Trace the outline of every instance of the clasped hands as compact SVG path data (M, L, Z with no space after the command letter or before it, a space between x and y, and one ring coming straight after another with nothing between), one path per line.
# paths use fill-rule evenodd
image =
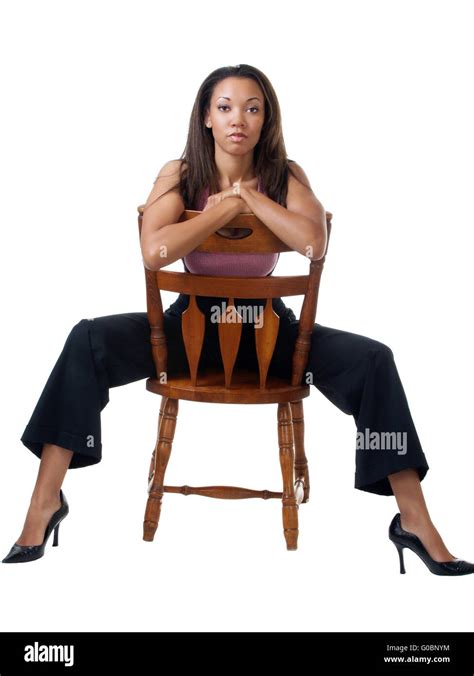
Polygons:
M240 213L252 213L247 203L241 194L241 188L257 188L258 179L255 178L248 181L235 182L232 186L218 193L209 196L203 210L204 211L220 203L223 199L236 197L240 199L242 203Z

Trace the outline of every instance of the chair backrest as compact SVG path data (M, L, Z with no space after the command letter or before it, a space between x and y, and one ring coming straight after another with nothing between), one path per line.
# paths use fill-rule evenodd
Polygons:
M226 314L235 305L234 298L252 299L266 299L263 315L255 325L255 336L259 373L259 387L264 389L278 334L279 317L273 310L271 299L283 296L304 295L292 361L291 385L296 386L300 385L308 359L316 313L320 282L330 237L332 213L326 211L326 218L328 235L326 250L322 259L309 261L309 274L292 276L238 277L210 276L164 270L152 271L145 268L147 305L147 313L150 325L152 353L158 378L167 371L167 347L164 329L163 309L160 291L165 290L189 295L189 306L182 314L182 333L193 387L198 387L197 378L199 361L203 345L205 329L205 318L196 302L196 296L218 297L227 298ZM275 253L293 251L253 214L240 214L224 227L242 229L242 237L230 238L215 232L198 246L194 251L216 253ZM218 326L219 340L226 388L230 388L242 331L242 323L236 310L233 314L237 321L220 322ZM185 210L178 221L191 220L202 212L194 210ZM138 224L140 237L144 205L138 207Z

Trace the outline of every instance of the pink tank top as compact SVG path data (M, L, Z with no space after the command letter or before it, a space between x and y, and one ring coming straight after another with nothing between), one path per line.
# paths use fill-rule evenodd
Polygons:
M192 251L182 259L186 270L194 274L214 276L237 276L248 277L267 276L273 271L279 258L279 253L271 254L245 254L197 252ZM208 198L209 188L205 188L195 210L202 211ZM261 181L259 176L257 190L266 194L262 189Z

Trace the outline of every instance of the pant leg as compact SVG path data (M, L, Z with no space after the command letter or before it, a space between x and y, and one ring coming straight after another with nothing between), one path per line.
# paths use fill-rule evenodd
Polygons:
M69 468L85 467L100 462L102 457L101 424L100 413L109 401L109 389L149 377L157 377L151 351L149 323L146 312L137 312L103 316L79 321L71 330L21 438L22 443L40 459L43 443L50 443L74 451ZM180 294L177 299L164 313L164 324L168 353L167 373L171 376L180 373L189 373L181 326L181 315L189 302L189 296ZM220 355L217 325L207 321L200 367L205 368L218 362ZM255 351L246 339L239 356L240 364L256 363ZM198 298L198 302L208 321L211 308L224 299L218 298ZM249 326L245 334L249 336Z
M102 457L101 424L100 413L109 401L109 389L149 377L156 377L155 369L151 351L149 323L145 312L137 312L111 315L81 320L71 330L21 438L22 443L40 459L44 442L54 444L75 452L69 465L70 469L91 465L100 462ZM182 341L179 314L173 313L173 306L164 312L164 326L168 347L168 373L174 373L182 370L186 358Z
M415 468L422 481L429 468L409 408L405 392L397 369L391 348L379 341L359 334L323 326L317 323L313 327L308 363L301 382L312 384L343 412L353 416L357 428L355 464L355 488L380 495L394 495L387 475L407 468ZM278 337L275 360L281 375L290 378L292 362L291 358L299 323L291 309L287 308Z

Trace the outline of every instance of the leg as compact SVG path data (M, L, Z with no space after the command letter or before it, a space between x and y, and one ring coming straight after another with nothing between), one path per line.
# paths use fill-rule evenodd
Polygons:
M151 350L149 325L146 313L125 313L81 320L74 326L51 373L29 422L21 438L22 443L37 456L41 458L43 444L47 443L56 445L74 452L69 469L84 467L100 462L102 457L100 413L108 403L110 389L156 375ZM179 367L185 355L179 324L180 319L164 312L167 339L173 347L169 352L168 370L172 372Z
M61 504L59 494L65 474L68 468L73 452L51 444L44 444L38 475L31 499L29 508L22 533L16 543L20 545L40 545L43 541L46 527L51 517L59 508Z
M392 350L387 345L368 337L315 324L312 335L311 349L303 382L311 383L343 412L353 416L357 426L359 440L362 433L366 438L366 431L380 433L406 433L404 449L382 450L356 445L356 461L355 488L381 495L395 495L400 508L401 517L405 528L419 536L429 553L435 560L444 561L452 558L428 515L420 484L429 468L416 431L402 384L396 367ZM276 363L285 365L284 375L289 377L291 370L291 356L299 322L288 309L281 326L282 340L278 337Z
M406 469L393 474L388 477L400 511L401 524L404 529L417 535L423 543L434 560L439 561L447 561L455 558L448 550L431 520L425 501L418 474L414 469Z
M164 408L166 401L166 397L163 396L161 402L158 425L157 440L159 437ZM156 445L153 450L150 465L148 479L149 484L154 473L155 459L155 453Z
M317 363L318 358L322 361L320 351L318 356L318 332L322 337L321 328L313 330L314 339L309 362L311 371L315 376L315 386L344 410L353 415L359 433L358 441L368 439L366 430L377 433L376 440L380 440L383 433L405 433L405 443L395 448L382 450L383 446L371 448L369 444L357 444L355 487L383 495L394 494L399 505L402 521L406 529L418 535L433 559L444 562L453 558L447 549L429 516L420 483L427 473L428 465L413 422L404 390L396 367L392 350L387 346L369 338L346 332L338 332L334 335L335 330L325 329L330 332L327 341L339 344L340 349L350 349L354 357L348 374L347 352L343 358L345 380L341 383L339 372L336 377L334 372Z
M155 451L155 463L152 481L149 487L149 495L147 503L144 521L144 532L143 539L146 541L153 541L158 524L161 512L161 506L163 494L164 477L171 451L174 435L179 404L179 400L170 398L163 397L164 403L161 423Z
M297 498L298 504L309 502L310 485L308 464L304 447L304 415L303 400L298 400L290 403L292 415L295 449L295 490L297 494Z
M16 544L29 545L40 544L43 540L45 527L54 511L59 507L59 492L67 469L95 464L101 461L101 443L100 412L109 401L109 388L155 375L149 339L149 325L146 313L128 313L81 320L74 326L51 373L31 418L21 438L22 443L41 460L37 480L23 530ZM165 330L175 349L170 352L170 370L178 366L183 355L177 330L179 319L165 311Z
M288 403L278 404L278 434L280 454L280 461L283 479L282 513L284 530L284 534L288 550L297 550L298 528L298 505L296 500L294 482L294 444L291 414L291 409Z
M416 468L421 480L429 469L415 428L391 349L379 341L357 334L315 324L312 332L310 353L302 382L312 384L343 412L353 417L357 427L355 488L382 495L392 495L393 491L388 478L390 474L409 468ZM298 322L292 313L282 321L272 364L281 376L291 377L292 352L296 338ZM361 437L374 432L377 439L404 440L403 448L398 448L396 444L385 450L361 443Z

